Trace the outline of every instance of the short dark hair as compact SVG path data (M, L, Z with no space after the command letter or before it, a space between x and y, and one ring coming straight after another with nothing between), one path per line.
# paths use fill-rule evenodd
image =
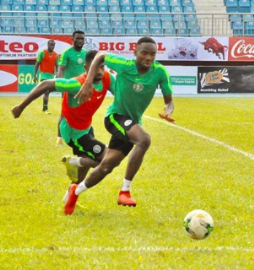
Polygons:
M149 37L143 37L139 39L137 43L137 45L139 45L143 43L152 43L156 45L156 44L155 40Z
M72 37L73 37L77 34L85 34L84 31L81 30L77 30L73 32Z
M88 64L90 64L94 58L95 56L98 52L97 50L89 50L86 55L85 59L85 63Z
M49 43L54 42L54 43L56 42L52 39L48 40L48 43L47 43L49 46Z

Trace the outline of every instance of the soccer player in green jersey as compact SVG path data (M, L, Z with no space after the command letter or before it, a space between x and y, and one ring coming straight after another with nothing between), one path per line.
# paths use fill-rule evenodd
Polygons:
M37 76L37 72L40 67L40 82L41 82L48 79L53 79L58 66L58 56L56 52L54 51L55 45L55 41L53 40L49 40L47 46L48 46L46 50L44 50L40 51L37 57L37 58L34 70L33 81L36 83L38 81ZM50 112L48 109L49 94L50 92L48 91L44 93L43 98L43 109L42 111L46 114L50 114Z
M112 135L106 154L101 162L84 181L79 184L72 184L69 192L69 196L64 208L65 215L73 213L79 195L84 191L100 182L106 176L132 151L130 155L122 187L119 193L118 200L118 205L136 206L136 202L131 196L130 191L130 187L134 177L142 164L143 158L150 145L150 137L141 126L141 119L144 112L150 103L159 84L160 85L164 99L165 106L164 111L160 116L168 121L173 122L171 115L174 109L172 94L172 88L167 70L159 63L155 61L157 49L157 45L155 41L148 37L144 37L138 40L135 52L136 60L131 60L112 54L108 54L104 52L97 54L89 70L87 79L80 91L76 96L81 102L89 99L92 93L92 82L96 73L96 69L103 61L111 69L117 72L114 100L108 109L105 120L105 127Z
M67 49L62 53L60 58L59 61L59 70L57 76L59 78L64 78L69 79L80 75L85 71L84 67L87 50L83 49L85 38L84 32L80 30L77 30L73 32L72 36L73 42L73 46ZM58 135L56 143L57 147L58 146L62 145L62 138L60 134L59 126L62 119L62 115L61 115L58 122Z

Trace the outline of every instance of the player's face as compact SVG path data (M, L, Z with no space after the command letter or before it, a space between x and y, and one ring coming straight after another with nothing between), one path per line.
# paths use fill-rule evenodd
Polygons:
M53 51L55 47L55 42L53 41L49 41L48 44L48 50L49 52L53 52Z
M104 63L102 63L99 68L98 67L97 73L95 77L93 82L94 84L98 84L102 79L104 75L105 67ZM88 73L90 66L90 65L91 64L87 65L86 64L85 68Z
M78 34L77 32L73 38L73 45L74 49L81 50L83 47L85 38L84 34Z
M142 70L148 70L154 61L156 56L157 48L157 47L155 44L151 43L140 43L142 44L138 45L136 50L135 51L136 60L138 68L139 68Z

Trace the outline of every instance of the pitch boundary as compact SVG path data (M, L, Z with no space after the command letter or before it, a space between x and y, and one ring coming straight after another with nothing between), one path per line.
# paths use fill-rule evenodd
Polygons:
M156 118L145 115L144 116L144 117L151 120L156 121L174 128L181 130L194 136L196 136L211 142L221 146L227 149L236 153L241 154L246 157L252 160L254 160L254 154L249 153L242 150L238 149L235 147L221 141L217 140L213 138L202 134L187 128L169 123L164 120L156 119Z
M50 252L66 252L70 253L71 252L75 253L94 252L106 253L113 252L111 253L118 252L149 252L151 253L158 252L205 252L203 251L212 252L218 252L222 251L229 252L235 252L254 253L254 248L249 248L229 246L207 247L181 247L183 248L177 247L169 247L155 246L135 247L137 248L132 247L118 248L108 246L106 247L91 247L93 248L85 247L63 247L51 246L53 247L35 248L30 248L26 247L22 248L0 248L0 254L8 253L15 254L23 253L32 254L30 253L36 254L40 254Z

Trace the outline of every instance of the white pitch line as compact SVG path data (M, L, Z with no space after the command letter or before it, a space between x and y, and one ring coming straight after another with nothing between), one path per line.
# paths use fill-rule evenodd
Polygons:
M134 247L117 248L108 246L109 247L95 247L91 248L87 247L58 247L30 248L26 247L22 248L0 248L0 254L10 253L13 254L27 253L28 254L38 254L50 252L59 252L76 253L74 254L88 252L104 253L125 252L133 252L137 253L150 252L150 253L157 252L213 252L218 252L222 251L231 252L235 252L254 253L254 248L249 248L228 246L208 247L198 248L200 247L185 247L181 248L175 247L150 246L140 247L132 248Z
M204 139L211 142L219 145L223 147L239 154L241 154L248 158L252 160L254 160L254 155L252 154L236 148L236 147L230 145L223 142L217 140L211 137L209 137L194 131L178 125L175 125L171 123L169 123L164 120L157 119L146 115L144 117L167 125L173 128L175 128L183 131L190 134Z

